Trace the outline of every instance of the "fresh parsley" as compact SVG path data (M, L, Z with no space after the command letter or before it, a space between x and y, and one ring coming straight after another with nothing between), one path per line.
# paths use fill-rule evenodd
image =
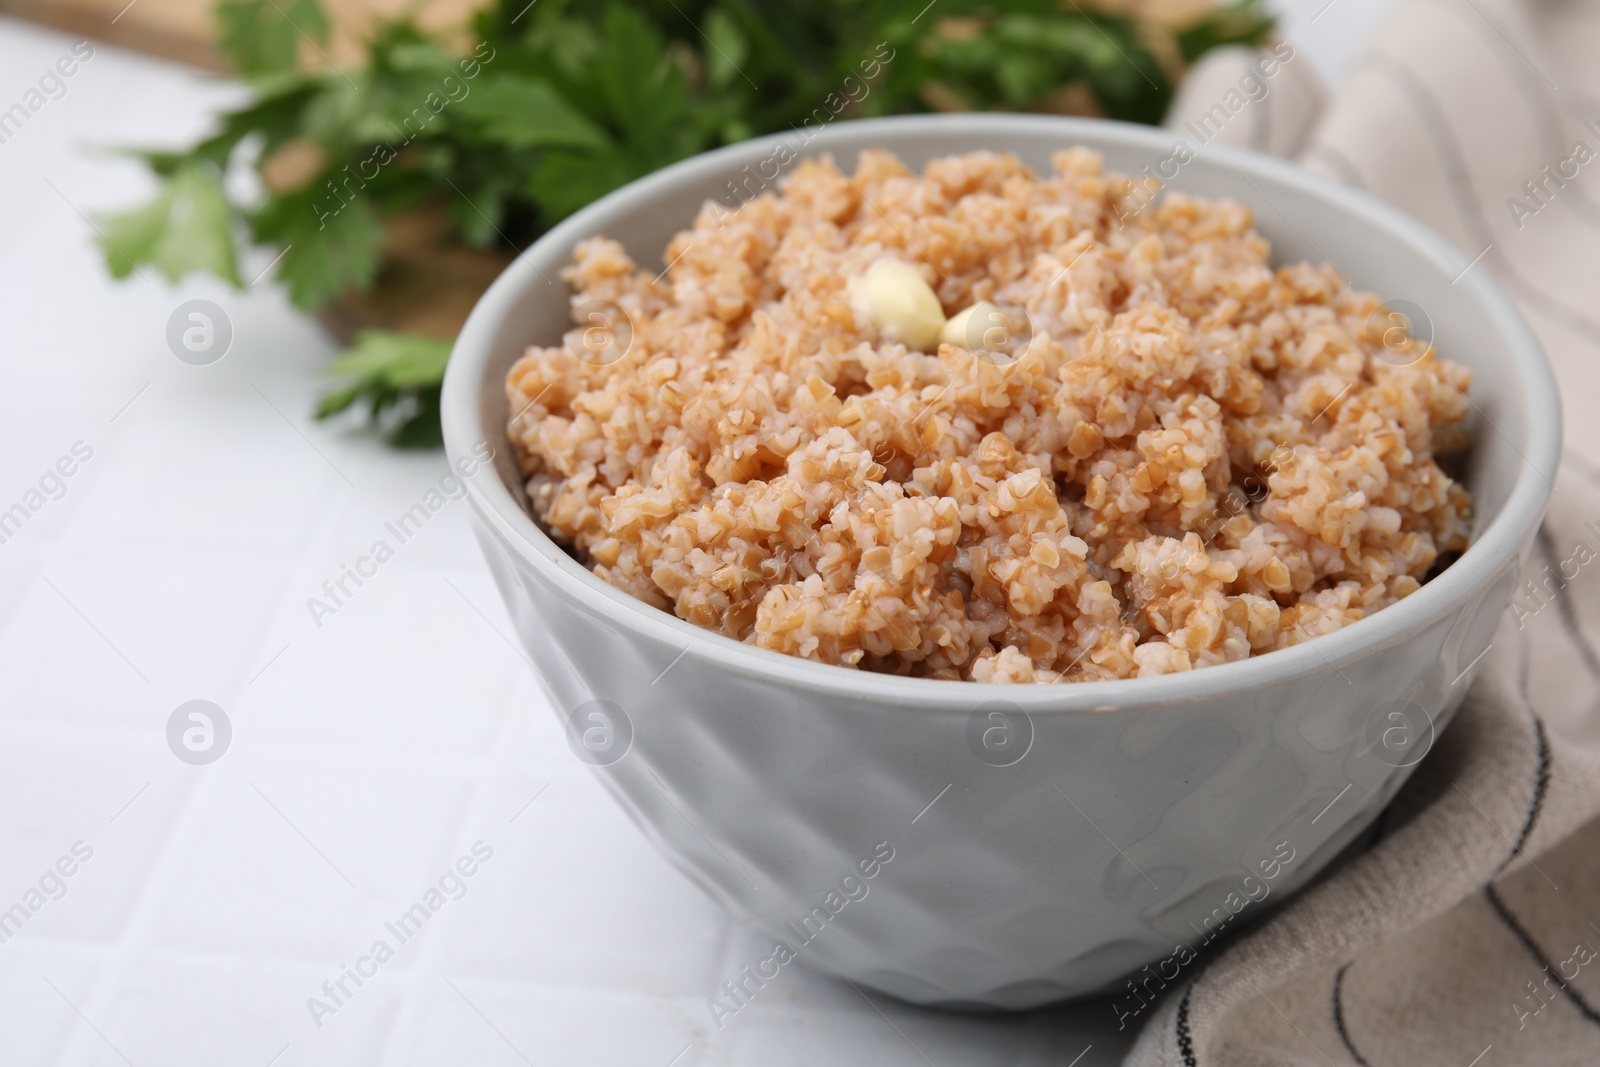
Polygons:
M434 447L440 444L439 411L441 383L452 344L448 341L376 330L358 332L354 346L339 356L328 368L331 375L346 382L320 398L316 410L317 418L326 418L365 402L369 419L384 430L390 442L398 447Z
M942 0L933 12L919 0L537 0L494 0L471 20L470 34L429 35L409 15L377 27L361 65L337 70L325 57L330 25L317 0L223 0L217 10L221 47L229 63L255 90L251 104L220 115L215 133L186 149L139 152L161 184L150 202L99 221L108 268L119 278L147 265L172 280L200 271L242 285L238 264L245 246L262 245L282 254L275 269L294 305L312 312L383 285L394 225L413 211L444 208L454 243L497 251L524 247L555 222L629 181L689 155L748 137L830 119L943 109L1055 110L1069 99L1120 120L1159 122L1184 65L1218 45L1261 42L1273 27L1259 0L1238 0L1182 27L1163 26L1096 9L1086 0ZM436 443L438 390L450 342L368 330L329 369L342 383L318 405L323 418L361 405L398 445ZM227 175L248 167L259 179L255 196L237 197Z

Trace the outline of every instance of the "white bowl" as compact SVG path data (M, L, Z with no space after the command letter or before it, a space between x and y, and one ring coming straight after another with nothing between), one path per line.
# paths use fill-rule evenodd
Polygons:
M1474 371L1473 453L1467 477L1476 508L1472 547L1416 594L1351 626L1283 651L1185 674L1092 684L1005 686L884 676L787 657L699 629L605 584L563 552L530 518L505 433L504 373L529 343L554 344L568 326L568 295L557 279L579 238L606 233L648 265L708 198L736 206L729 183L797 138L783 134L704 154L634 183L565 220L519 257L480 300L456 344L442 395L447 451L459 462L487 441L496 459L468 484L482 545L524 645L580 753L660 850L703 888L806 962L914 1002L1016 1008L1117 988L1131 972L1181 982L1215 928L1243 923L1303 884L1376 817L1456 708L1505 608L1550 494L1561 441L1557 392L1533 334L1484 272L1419 224L1384 204L1269 158L1208 146L1169 183L1186 192L1247 202L1279 261L1332 262L1358 287L1426 309L1439 351ZM1044 171L1054 150L1081 144L1103 152L1107 168L1132 173L1172 155L1174 134L1116 123L1032 116L970 115L839 122L821 131L805 152L831 151L848 170L860 148L887 147L914 168L935 156L977 149L1009 150ZM732 1011L789 964L781 951L753 958Z

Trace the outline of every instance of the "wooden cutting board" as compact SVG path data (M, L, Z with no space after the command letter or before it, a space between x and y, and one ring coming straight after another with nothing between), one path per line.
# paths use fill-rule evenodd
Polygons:
M224 66L214 44L217 28L212 0L0 0L0 14L12 15L78 35L152 54L204 69L220 71ZM322 0L332 28L332 41L324 50L335 65L358 63L365 52L359 44L376 20L398 17L410 9L424 29L442 31L462 27L471 14L485 4L486 0L436 0L420 5L408 0ZM313 67L319 60L314 53L306 58Z
M215 46L214 0L0 0L0 12L78 34L216 72L224 68ZM336 65L358 62L365 52L359 45L376 19L397 17L411 9L425 30L461 29L473 12L487 5L488 0L431 0L419 4L412 0L321 0L333 28L332 45L324 50ZM1095 0L1094 9L1128 14L1160 24L1180 25L1200 16L1218 0ZM301 57L314 67L320 58L313 54Z
M339 340L348 343L359 329L380 328L440 337L454 336L479 295L513 258L508 252L472 250L446 240L444 213L434 204L385 221L387 236L380 274L371 292L350 292L319 311L319 318ZM213 42L217 31L212 0L0 0L0 14L14 15L68 32L219 72L225 67ZM446 34L464 27L469 16L488 0L436 0L420 8L413 0L321 0L333 30L330 44L322 49L336 66L359 66L365 53L360 42L376 20L400 16L409 7L423 28ZM301 59L310 67L328 61L307 46Z

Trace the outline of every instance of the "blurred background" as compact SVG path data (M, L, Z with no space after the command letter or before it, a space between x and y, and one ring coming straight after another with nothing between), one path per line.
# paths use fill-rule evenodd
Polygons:
M1259 0L1105 0L1089 10L1072 0L831 0L803 5L746 0L641 0L601 3L543 0L395 4L350 0L4 0L17 14L233 78L233 91L199 136L111 136L100 148L143 162L155 192L99 217L93 226L108 270L114 277L211 275L237 289L267 280L346 347L315 410L320 418L363 409L394 445L436 447L438 385L450 341L477 296L516 253L552 224L607 192L671 162L745 138L862 117L936 111L1025 110L1160 123L1192 67L1277 41L1277 17ZM248 268L252 250L272 254L265 276ZM1302 89L1319 77L1301 64L1289 79ZM1260 146L1292 154L1293 142Z
M571 753L520 652L467 529L465 507L452 497L333 613L308 610L389 527L440 484L436 394L450 340L479 292L546 227L603 193L676 159L753 135L869 115L976 109L1034 110L1170 124L1176 129L1235 87L1259 49L1290 43L1295 59L1274 82L1276 125L1243 118L1217 137L1292 154L1386 11L1387 0L1286 0L1218 6L1206 0L848 2L471 0L0 0L0 291L7 375L0 402L0 875L0 960L0 1065L521 1064L1116 1063L1128 1038L1103 1004L984 1019L915 1010L802 971L722 1030L704 1000L753 953L752 941L648 847ZM435 889L449 901L391 960L359 965L393 919Z

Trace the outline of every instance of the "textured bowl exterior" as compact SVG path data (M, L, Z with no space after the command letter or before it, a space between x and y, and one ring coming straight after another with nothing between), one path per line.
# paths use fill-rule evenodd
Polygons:
M1152 990L1185 971L1213 933L1258 916L1311 878L1372 822L1455 711L1504 612L1546 503L1559 449L1559 405L1536 343L1502 296L1478 275L1449 283L1468 261L1397 212L1268 160L1211 149L1172 184L1252 202L1274 248L1317 259L1322 246L1356 284L1417 301L1434 319L1440 347L1478 374L1477 448L1468 478L1479 504L1473 548L1415 596L1346 629L1272 655L1180 676L1083 685L1009 687L877 676L791 659L698 630L607 587L560 551L528 517L504 435L503 372L525 344L558 336L567 301L553 278L577 239L600 231L625 241L641 263L651 261L700 200L717 197L727 177L772 156L774 138L694 159L620 191L560 226L520 259L484 298L458 343L445 388L446 444L454 460L489 442L497 462L467 482L480 542L518 633L578 751L655 844L701 887L788 950L752 959L723 1005L733 1011L794 958L917 1003L1014 1009L1119 988L1136 971ZM1054 148L1087 143L1123 171L1170 153L1171 135L1109 123L987 116L839 123L808 150L890 147L912 162L977 146L1013 150L1042 167Z

